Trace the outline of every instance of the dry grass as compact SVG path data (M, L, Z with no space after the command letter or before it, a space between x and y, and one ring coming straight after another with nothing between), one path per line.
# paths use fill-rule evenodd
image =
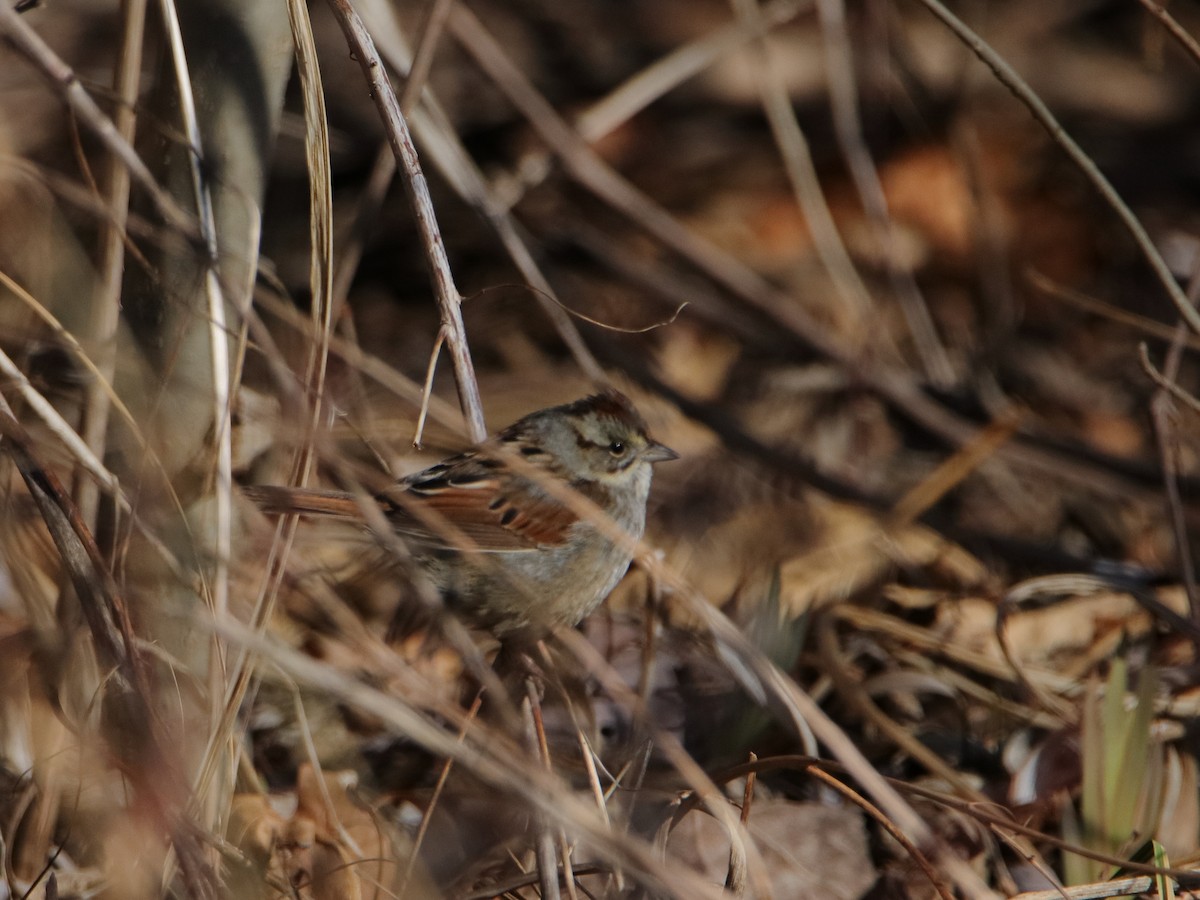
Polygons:
M0 15L0 465L0 843L3 897L897 897L1088 896L1195 890L1200 831L1195 682L1200 615L1195 576L1200 242L1193 230L1197 18L1153 3L1005 4L990 9L794 0L568 6L358 2L59 3ZM449 618L405 573L405 547L381 529L262 517L239 493L242 484L383 486L531 410L580 396L600 383L625 389L684 462L661 468L636 565L601 612L538 650L535 677L494 665L494 641Z

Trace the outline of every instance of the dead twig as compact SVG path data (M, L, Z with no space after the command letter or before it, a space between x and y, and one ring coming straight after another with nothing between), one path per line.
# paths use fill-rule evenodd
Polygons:
M424 175L406 120L371 36L358 14L347 0L329 0L329 4L343 32L352 53L362 69L404 179L406 193L412 206L433 283L447 346L454 367L456 384L470 439L477 444L487 437L479 391L461 314L461 297L455 284Z
M953 892L940 876L923 853L881 810L860 794L816 765L809 765L805 771L859 807L884 828L905 850L926 876L939 897L948 900L954 896ZM746 777L753 778L755 771Z
M0 38L28 60L59 90L74 113L125 166L137 184L147 193L157 210L167 223L188 237L195 238L199 233L194 219L178 205L168 192L161 187L119 128L100 108L83 87L73 69L46 44L33 28L20 17L19 10L6 0L0 1Z
M541 766L548 772L552 771L549 750L546 739L539 694L540 690L533 676L527 676L524 683L526 695L522 707L526 730L525 739L527 750L537 758ZM535 823L536 835L536 858L542 897L548 900L560 900L558 863L556 859L554 830L550 823L543 817Z
M1152 419L1159 448L1165 494L1170 515L1177 557L1188 602L1192 621L1200 625L1200 594L1197 587L1196 573L1187 532L1186 519L1179 483L1179 453L1175 414L1170 398L1182 401L1195 411L1200 412L1200 401L1180 388L1175 382L1182 362L1187 329L1181 321L1177 327L1161 374L1153 367L1145 343L1139 344L1139 353L1143 368L1159 387L1150 403ZM1188 286L1188 299L1194 304L1200 295L1200 260L1198 260Z
M489 184L479 166L468 153L450 120L428 89L423 95L423 102L414 109L412 119L413 129L424 145L430 148L430 160L464 202L476 210L492 229L520 273L535 290L553 294L553 289L538 264L508 206L499 197L496 188ZM606 376L587 346L577 328L567 315L538 295L539 303L581 370L597 384L605 383ZM393 42L379 44L379 49L394 71L404 72L410 69L410 54Z
M1055 142L1059 144L1117 215L1131 235L1162 286L1181 316L1196 333L1200 334L1200 313L1191 305L1141 222L1089 156L1065 130L1044 102L1010 64L973 30L938 0L919 0L960 39L1029 110Z
M932 383L942 388L948 388L955 383L955 371L911 270L904 269L899 261L895 223L891 218L882 182L864 137L845 9L844 0L818 0L816 5L821 28L833 123L837 140L867 217L893 293L900 307L926 375Z
M435 50L443 34L447 18L454 0L430 0L425 20L420 27L420 38L399 100L401 111L405 116L409 116L419 100L429 75Z
M103 458L112 396L110 386L115 368L117 334L120 315L120 300L125 264L126 225L129 213L130 171L116 153L110 153L106 160L106 192L112 218L102 226L99 282L88 325L88 334L95 348L97 372L102 376L87 384L80 433L84 442L99 458ZM147 0L134 0L123 5L122 41L114 79L114 92L119 102L114 114L114 126L119 136L132 145L136 122L135 106L139 93ZM75 494L84 521L94 527L100 496L93 481L76 481Z
M1152 0L1138 0L1144 8L1162 24L1183 49L1195 62L1200 63L1200 45L1179 23L1165 8Z
M683 257L707 276L764 314L815 352L844 368L854 379L938 437L958 446L971 442L979 430L974 424L926 394L907 372L872 363L844 347L793 299L748 267L693 232L609 167L539 94L472 13L460 4L452 12L449 26L457 39L535 128L572 176L584 187L646 230L665 246ZM1007 461L1030 466L1092 489L1121 494L1137 492L1129 480L1105 468L1032 445L1018 438L1000 448L999 455Z
M731 846L725 886L736 897L744 897L746 885L746 861L743 855L734 852L736 845L731 842ZM757 772L753 771L747 775L743 791L740 819L741 824L748 831L750 816L757 776ZM751 764L757 760L757 755L751 752L748 759Z
M121 593L77 507L53 472L38 462L32 439L14 415L6 400L0 397L0 435L46 524L87 623L99 660L116 673L104 695L109 728L129 743L121 760L128 777L171 839L189 892L196 898L216 897L216 879L205 859L196 833L184 814L187 788L172 759L168 758L160 721L154 709L149 662L138 646L129 612Z

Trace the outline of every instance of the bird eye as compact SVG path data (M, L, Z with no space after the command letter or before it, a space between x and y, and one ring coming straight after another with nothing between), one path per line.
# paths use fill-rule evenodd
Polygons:
M608 449L613 456L621 456L625 453L627 448L625 443L619 440L614 440L609 444Z

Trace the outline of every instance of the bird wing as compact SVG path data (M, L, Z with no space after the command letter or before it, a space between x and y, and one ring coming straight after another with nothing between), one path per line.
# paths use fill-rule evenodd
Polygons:
M580 519L576 513L538 488L533 482L506 472L497 460L469 452L412 475L374 497L397 533L417 543L436 548L493 552L520 552L561 545L567 541L571 527ZM243 488L243 493L265 513L312 515L363 520L364 516L357 497L349 492L258 485Z
M520 551L560 545L567 540L569 531L579 517L564 505L540 491L530 482L497 472L499 467L490 460L474 456L466 456L435 466L401 482L396 490L385 493L381 498L395 509L389 515L398 530L424 541L459 549L465 541L474 549L485 551Z

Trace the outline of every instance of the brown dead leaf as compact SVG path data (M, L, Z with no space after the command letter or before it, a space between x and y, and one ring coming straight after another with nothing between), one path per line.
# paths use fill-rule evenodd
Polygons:
M1163 778L1162 805L1158 830L1159 838L1171 859L1184 859L1195 853L1200 829L1200 790L1196 758L1189 753L1180 753L1175 747L1168 747L1165 756L1165 773Z
M669 331L662 342L656 358L663 379L695 400L713 400L724 390L729 372L741 351L740 345L727 335L697 329L681 323Z
M286 833L287 821L272 805L269 797L261 794L241 794L233 798L226 838L245 857L241 865L229 865L229 887L233 895L242 898L278 898L288 882L280 846Z
M987 570L980 561L930 528L918 525L884 529L875 514L849 504L833 503L813 503L813 514L816 522L812 529L818 536L809 550L788 560L781 568L781 601L786 609L797 615L813 604L845 597L878 579L897 566L938 569L941 575L962 586L977 586L987 582Z
M269 858L286 826L286 820L272 806L267 796L259 794L241 794L234 797L231 807L230 822L227 832L227 839L251 859L265 861Z
M924 239L932 253L962 261L970 257L974 241L975 204L963 170L947 145L939 144L916 148L893 158L880 168L880 177L891 214L898 222L906 224Z
M1072 597L1043 608L1010 612L1004 623L1006 640L1018 665L1051 666L1058 670L1070 668L1081 659L1090 658L1090 652L1096 642L1111 634L1132 636L1144 633L1153 624L1149 614L1129 595L1117 592L1105 592L1087 596ZM943 640L999 660L1004 658L996 636L997 607L993 601L980 598L965 598L939 608L934 630L941 634ZM1176 592L1163 591L1158 598L1179 613L1184 611L1182 597Z
M399 877L396 849L401 837L387 822L353 800L350 793L355 777L347 772L317 774L307 763L299 770L294 813L286 819L264 795L241 795L234 800L228 837L250 864L231 872L240 896L276 897L297 896L312 900L379 900L393 896ZM418 873L411 883L413 897L430 896L424 876Z
M324 773L323 778L307 764L302 766L298 775L298 808L293 822L309 820L313 826L312 876L316 900L349 897L383 900L396 880L398 871L393 844L394 836L382 819L358 803L349 793L358 779L352 772Z
M1127 415L1101 410L1090 410L1085 412L1083 424L1083 431L1089 441L1099 450L1117 456L1137 459L1145 450L1145 439L1144 430Z

